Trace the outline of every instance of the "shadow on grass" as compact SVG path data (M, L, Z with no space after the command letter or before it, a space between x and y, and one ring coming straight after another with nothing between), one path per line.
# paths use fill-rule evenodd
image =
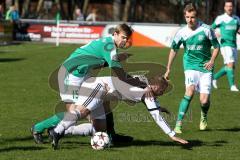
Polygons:
M136 146L164 146L178 146L182 148L182 149L191 150L196 147L207 146L215 146L219 147L224 146L222 145L228 142L224 141L216 141L208 143L209 142L205 142L198 140L188 140L189 142L189 144L183 145L179 143L171 141L155 141L149 140L151 141L137 140L133 140L133 142L129 143L118 143L113 146L115 147L119 147Z
M28 141L33 140L33 137L31 136L27 136L25 137L21 137L7 138L3 138L1 139L1 143L8 142L9 143L10 142L23 141Z
M14 147L0 148L0 153L3 152L19 151L17 150L21 151L30 151L39 150L46 149L44 147L30 146L12 146Z
M9 62L13 62L25 60L25 58L0 58L0 63Z
M240 132L240 128L239 127L236 127L232 128L227 128L219 129L215 129L216 131L220 131L233 132Z

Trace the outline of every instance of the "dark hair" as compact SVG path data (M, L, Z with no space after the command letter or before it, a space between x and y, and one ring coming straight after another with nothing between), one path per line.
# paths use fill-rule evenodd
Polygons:
M224 3L224 4L229 2L230 3L234 4L233 1L234 0L225 0Z
M133 31L133 29L129 26L127 24L123 23L124 24L120 24L116 26L113 33L117 32L116 33L124 32L126 35L126 36L130 37L132 35Z
M197 9L195 5L191 3L190 3L186 5L183 12L184 12L184 16L186 12L191 12L195 11L197 14Z

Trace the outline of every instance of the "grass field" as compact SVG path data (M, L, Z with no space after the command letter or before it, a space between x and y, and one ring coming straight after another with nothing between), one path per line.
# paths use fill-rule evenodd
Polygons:
M209 129L206 131L199 131L200 106L199 104L198 95L196 95L191 104L189 112L184 123L183 134L180 136L190 141L190 145L183 146L173 142L159 129L149 116L144 106L140 104L130 107L121 102L114 112L116 129L118 133L129 135L134 137L133 143L119 145L103 151L95 151L90 148L90 137L74 137L64 138L61 142L61 149L56 151L52 149L49 143L38 145L34 143L29 131L30 127L35 123L54 114L55 107L59 100L58 93L49 87L48 81L48 77L69 54L78 45L62 45L58 48L51 44L20 44L22 45L0 47L0 111L0 159L28 160L32 159L36 160L85 159L112 159L116 160L121 159L148 160L153 159L204 160L202 159L222 160L239 159L240 155L239 149L240 145L240 93L234 93L229 91L226 76L218 81L219 89L212 92L211 102L211 106L209 114ZM182 54L179 54L174 64L171 76L172 83L174 84L174 89L169 93L160 98L161 104L168 107L173 115L165 117L172 127L174 126L179 103L184 94L184 80L182 66ZM136 62L150 62L166 64L169 49L151 48L132 48L128 52L134 54L127 63ZM222 58L219 56L216 63L216 69L220 68L222 64ZM237 69L236 80L239 85L240 75L240 69L238 64Z

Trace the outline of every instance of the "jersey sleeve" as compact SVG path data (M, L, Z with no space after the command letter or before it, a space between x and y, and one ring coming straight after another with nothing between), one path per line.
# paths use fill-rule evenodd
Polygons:
M211 43L214 48L219 48L220 46L220 45L215 34L214 30L211 28L210 27L208 37Z
M170 129L172 128L170 128L165 120L160 113L160 109L161 109L159 102L156 100L152 100L145 98L144 97L144 102L149 112L153 118L154 120L157 124L164 132L164 133L170 135L168 136L173 137L175 134L175 132Z
M183 41L182 42L182 38L181 31L178 31L175 35L171 45L171 48L176 52L177 52L181 45Z
M217 17L211 26L214 30L215 29L219 27L220 25L220 19L221 18Z

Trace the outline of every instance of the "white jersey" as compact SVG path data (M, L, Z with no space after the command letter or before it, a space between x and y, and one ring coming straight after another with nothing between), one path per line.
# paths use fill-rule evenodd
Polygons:
M146 89L144 89L130 85L122 81L116 77L92 77L83 82L83 83L80 88L78 101L75 105L82 105L89 109L91 111L95 110L98 107L103 105L101 105L104 99L113 100L115 99L120 100L129 100L135 102L143 102L146 106L151 115L159 127L161 127L163 131L171 137L175 135L175 132L170 129L170 128L162 116L161 117L160 111L161 109L159 103L155 98L155 100L151 100L145 97L144 95L146 91Z

